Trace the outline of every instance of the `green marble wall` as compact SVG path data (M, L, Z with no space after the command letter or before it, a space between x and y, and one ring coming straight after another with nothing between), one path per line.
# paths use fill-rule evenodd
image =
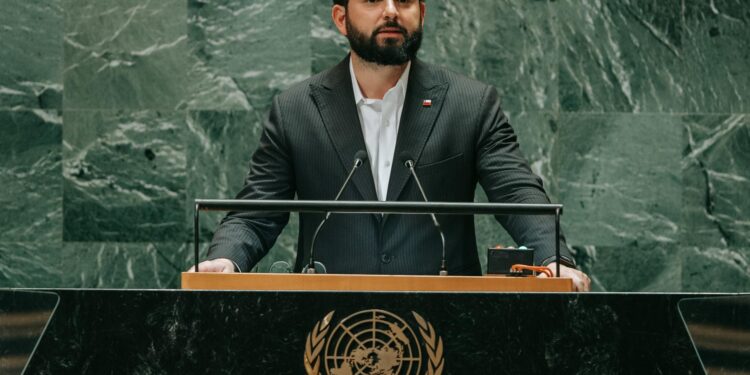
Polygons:
M330 24L330 0L87 0L5 1L0 22L0 287L178 287L178 274L191 262L193 198L232 197L239 189L273 95L342 59L348 46ZM750 4L744 0L609 0L429 0L422 58L497 86L533 170L542 176L553 200L566 205L563 224L580 264L591 276L598 291L750 291L750 80ZM274 260L293 258L297 223L293 220L259 270L266 270ZM490 217L477 217L479 248L496 243L513 243ZM220 216L206 213L200 232L207 241Z

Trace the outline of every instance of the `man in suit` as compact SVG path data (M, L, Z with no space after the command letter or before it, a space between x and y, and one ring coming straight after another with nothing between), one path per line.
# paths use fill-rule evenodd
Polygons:
M423 0L333 0L332 17L337 28L350 42L351 54L338 65L289 89L275 98L244 188L237 196L243 199L284 199L333 200L360 150L366 150L368 157L340 198L344 200L421 201L422 197L402 158L412 159L427 196L432 201L473 201L476 184L480 183L492 202L549 203L540 179L532 173L520 151L515 134L502 111L495 88L415 59L421 40L426 5ZM320 233L316 243L316 259L325 265L329 273L438 274L442 250L440 238L428 215L333 214ZM266 214L229 212L214 235L207 260L200 264L201 272L246 272L266 254L289 219L289 214ZM438 216L446 236L448 274L456 275L481 275L472 216ZM496 218L518 243L536 249L535 262L554 269L554 219L547 216L500 216ZM313 234L323 215L301 214L296 272L308 261ZM589 290L589 277L577 270L563 238L561 276L573 278L577 290Z

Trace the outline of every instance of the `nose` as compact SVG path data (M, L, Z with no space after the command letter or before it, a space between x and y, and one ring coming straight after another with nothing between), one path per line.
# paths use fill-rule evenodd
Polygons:
M385 2L384 17L393 20L397 18L398 16L398 9L396 3L397 0L386 0Z

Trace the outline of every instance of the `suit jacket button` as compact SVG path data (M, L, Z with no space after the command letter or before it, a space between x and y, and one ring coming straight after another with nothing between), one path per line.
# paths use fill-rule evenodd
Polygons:
M381 255L381 259L382 263L388 264L389 263L392 261L392 255L388 253L384 253Z

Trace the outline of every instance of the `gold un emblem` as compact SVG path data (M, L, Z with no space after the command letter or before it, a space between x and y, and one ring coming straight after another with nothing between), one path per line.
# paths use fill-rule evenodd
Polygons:
M437 375L442 374L444 366L442 338L437 335L432 325L413 310L412 314L418 326L418 335L404 319L388 311L374 309L361 311L347 316L331 329L332 319L335 311L331 311L321 320L317 322L307 337L304 358L305 369L308 375L319 375L323 373L329 375Z

